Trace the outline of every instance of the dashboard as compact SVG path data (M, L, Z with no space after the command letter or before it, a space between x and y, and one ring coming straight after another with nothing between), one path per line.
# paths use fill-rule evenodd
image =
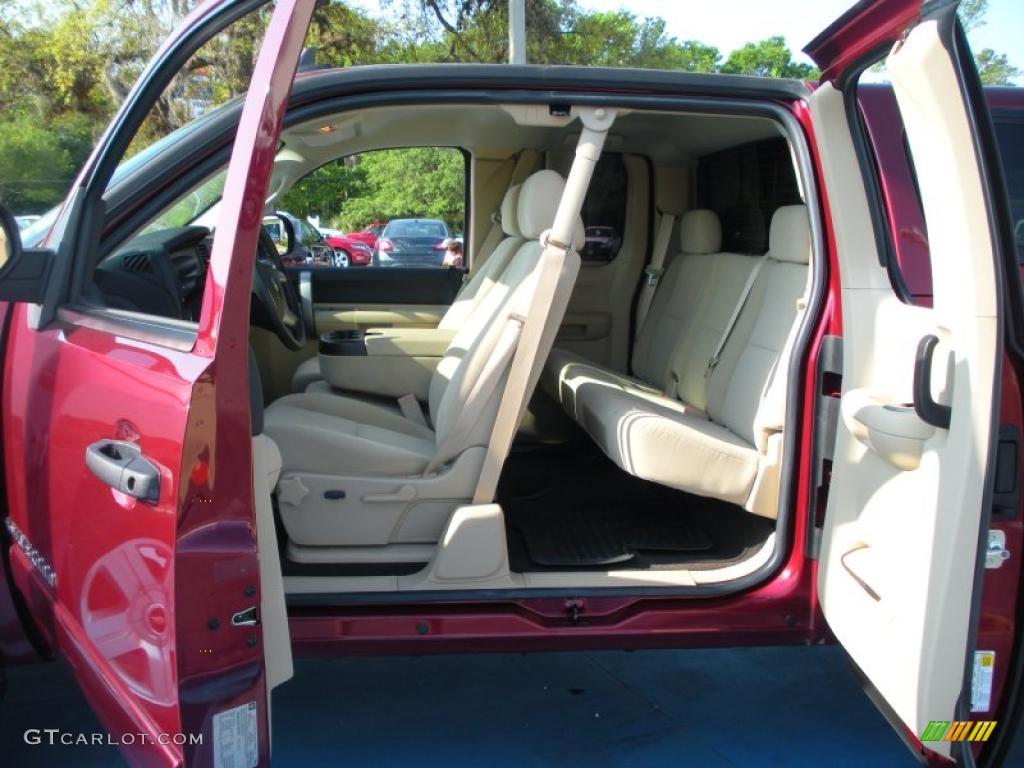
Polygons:
M207 227L190 226L164 229L135 237L100 263L94 273L94 280L109 307L190 321L198 321L213 235Z

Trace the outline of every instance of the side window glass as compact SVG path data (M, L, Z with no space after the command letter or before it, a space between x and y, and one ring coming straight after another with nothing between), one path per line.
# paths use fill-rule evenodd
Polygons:
M226 170L223 166L199 181L189 191L117 243L109 243L92 268L91 303L98 294L105 307L178 320L199 321L212 235L224 189ZM149 111L112 176L105 193L108 202L133 198L142 186L180 169L190 141L204 132L206 126L244 98L272 8L263 5L212 37L187 60ZM115 90L127 90L139 73L137 65L113 68L108 75ZM140 62L150 55L144 51Z
M757 141L729 148L700 158L698 165L698 200L700 206L716 211L722 223L722 250L736 253L761 254L767 252L769 224L776 209L782 206L802 203L788 144L783 137Z
M416 147L372 151L339 158L311 172L290 188L278 203L283 211L310 228L311 234L329 250L330 254L319 266L338 268L464 267L463 244L466 210L466 160L461 150L444 147Z
M1010 209L1017 251L1018 263L1024 267L1024 114L1018 113L1017 117L998 110L993 113L993 120L1009 197Z
M593 180L588 190L581 213L585 229L585 244L580 254L583 264L606 264L615 259L621 247L625 222L627 199L627 171L621 155L616 153L603 153L595 169Z

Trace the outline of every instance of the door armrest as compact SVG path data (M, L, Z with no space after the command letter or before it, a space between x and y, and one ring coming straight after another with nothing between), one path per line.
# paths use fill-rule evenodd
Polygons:
M841 407L844 423L856 439L886 461L903 470L913 470L919 466L925 442L935 434L935 428L921 419L911 404L893 402L866 389L856 389L843 394Z

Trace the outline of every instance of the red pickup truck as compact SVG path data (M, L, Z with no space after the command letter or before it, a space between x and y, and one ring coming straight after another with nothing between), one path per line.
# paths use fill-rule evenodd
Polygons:
M984 94L952 2L859 2L805 48L824 74L818 84L735 76L548 66L358 67L295 74L314 0L209 0L162 45L87 162L65 202L25 246L9 213L1 214L3 511L0 646L4 665L64 656L105 727L116 736L135 765L268 765L271 690L291 677L292 655L842 643L868 693L924 763L999 765L1024 710L1022 471L1024 307L1019 261L1021 100L1009 89ZM260 224L268 203L323 164L388 146L460 146L467 163L467 279L460 270L286 267ZM137 128L189 58L240 23L266 28L247 88L187 126L125 160ZM580 264L586 226L613 226L622 238L609 257ZM883 59L891 86L865 86L860 76Z

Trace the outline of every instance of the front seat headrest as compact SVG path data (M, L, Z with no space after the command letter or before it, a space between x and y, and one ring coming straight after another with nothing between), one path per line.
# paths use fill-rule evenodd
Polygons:
M565 179L557 172L545 169L532 174L522 185L519 193L518 210L518 223L522 236L530 240L539 239L542 233L551 228L565 188ZM573 241L573 247L577 250L581 249L585 242L585 237L582 219L577 218Z
M518 221L518 207L520 192L523 185L517 184L510 187L507 191L502 201L500 209L500 221L503 233L507 236L512 237L520 237L522 236Z
M808 264L810 260L810 237L808 213L806 205L791 205L778 208L772 217L769 233L769 254L774 260Z

